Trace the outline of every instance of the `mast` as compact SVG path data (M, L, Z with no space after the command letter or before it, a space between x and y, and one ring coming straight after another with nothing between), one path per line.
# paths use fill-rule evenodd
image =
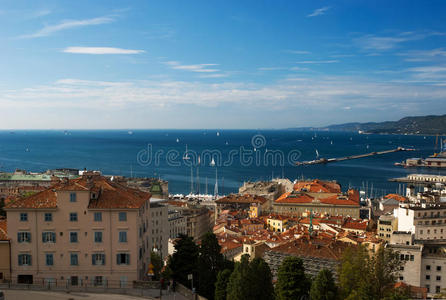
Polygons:
M191 164L191 170L190 185L190 194L192 195L194 192L193 175L193 168Z

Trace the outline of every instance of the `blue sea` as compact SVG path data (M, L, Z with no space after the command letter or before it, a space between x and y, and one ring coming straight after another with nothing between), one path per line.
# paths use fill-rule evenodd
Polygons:
M220 195L237 191L244 181L268 180L274 177L285 177L293 180L297 178L319 178L339 181L344 188L351 187L361 188L364 186L373 187L375 195L396 191L402 186L397 183L388 182L390 178L404 176L409 173L420 172L446 175L446 170L406 169L392 165L410 157L426 157L434 152L435 136L383 135L363 135L355 133L327 132L305 132L289 130L93 130L21 130L17 131L0 131L0 170L9 172L20 169L36 172L57 168L70 168L100 170L105 174L141 177L159 177L168 181L170 193L206 192L213 193L217 178ZM318 151L320 157L331 158L391 149L399 146L418 149L413 152L398 152L385 155L321 165L303 166L296 166L294 162L315 159Z

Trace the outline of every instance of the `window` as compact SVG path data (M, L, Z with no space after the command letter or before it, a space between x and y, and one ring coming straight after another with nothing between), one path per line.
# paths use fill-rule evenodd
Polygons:
M20 221L24 222L28 221L28 214L26 213L20 213Z
M78 233L76 232L70 232L70 243L77 243L78 241Z
M430 265L426 265L426 270L431 270L431 269Z
M18 235L17 239L19 243L28 242L28 243L31 242L31 233L29 232L18 232L17 235Z
M44 217L45 222L52 222L52 213L46 213L45 212Z
M430 275L427 275L425 276L426 280L430 280Z
M56 241L56 236L55 232L42 232L42 242L45 243L55 243Z
M79 220L78 219L77 213L70 213L70 221L74 222Z
M124 264L129 265L130 263L130 254L126 253L118 253L117 256L117 264L119 265Z
M97 222L101 222L102 220L102 213L100 212L95 212L94 215L94 221Z
M441 266L437 266L436 269L437 271L441 271L442 267L441 269Z
M76 193L72 192L71 194L70 192L70 202L76 202Z
M92 254L92 265L105 265L105 254L101 253L96 253Z
M414 255L410 255L410 261L414 261Z
M70 265L78 265L78 254L76 253L71 253L70 256Z
M124 243L128 242L127 241L127 232L125 231L120 231L119 234L119 242Z
M400 281L403 281L404 279L403 275L402 277L401 275L399 278Z
M439 281L441 281L441 276L436 276L436 280Z
M102 286L103 284L103 277L101 276L95 276L94 279L94 285L97 286Z
M101 231L98 231L94 232L94 241L97 243L102 243L102 236L103 236Z
M119 212L119 221L127 221L127 216L126 212Z
M31 266L31 255L29 254L19 254L18 257L18 262L19 266Z
M436 286L436 293L440 293L441 291L441 287L440 286Z
M48 254L47 252L46 257L46 265L48 266L52 266L54 263L53 254Z
M430 285L426 285L425 287L426 287L428 294L430 291Z

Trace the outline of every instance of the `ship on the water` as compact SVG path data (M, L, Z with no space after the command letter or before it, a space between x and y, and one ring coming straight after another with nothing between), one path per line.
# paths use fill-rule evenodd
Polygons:
M409 158L402 162L395 163L396 166L402 166L406 168L416 167L427 168L446 168L446 140L441 139L440 144L440 151L435 153L427 158ZM438 142L438 138L437 136L435 149L437 148Z

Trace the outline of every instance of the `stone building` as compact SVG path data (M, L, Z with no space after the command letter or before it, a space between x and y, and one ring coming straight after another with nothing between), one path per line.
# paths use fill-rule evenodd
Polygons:
M156 251L160 254L162 258L166 257L168 254L169 225L168 218L168 206L158 201L150 201L150 212L149 225L150 233L151 237L149 241L150 249Z

